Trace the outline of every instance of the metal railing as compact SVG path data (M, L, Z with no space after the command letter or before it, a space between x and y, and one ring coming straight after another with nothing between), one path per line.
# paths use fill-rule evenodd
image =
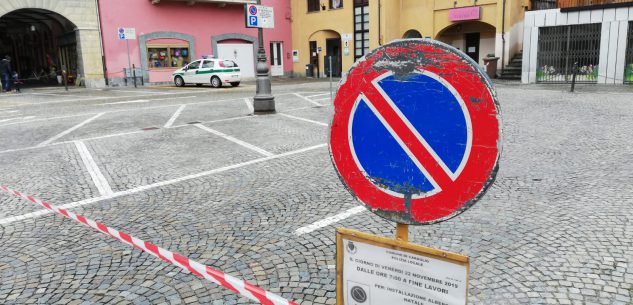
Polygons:
M531 0L531 10L538 10L555 9L559 8L562 10L585 9L589 9L607 7L633 6L633 0Z
M597 24L588 24L568 26L543 27L539 28L539 38L537 58L538 65L537 76L537 82L544 83L567 83L571 82L574 76L576 77L576 82L583 83L597 83L599 72L599 60L601 29L601 24Z

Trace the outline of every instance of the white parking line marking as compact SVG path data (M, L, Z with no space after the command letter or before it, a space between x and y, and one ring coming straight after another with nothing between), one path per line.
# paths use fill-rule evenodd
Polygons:
M312 101L316 101L315 102L328 100L329 102L330 98L331 97L328 97L324 98L315 99Z
M133 100L129 101L115 102L100 104L103 105L108 105L125 104L142 103L146 103L151 101L146 99L141 99L139 100Z
M255 112L254 111L254 108L253 103L250 98L244 98L244 100L246 104L246 105L251 113Z
M274 156L274 154L258 147L233 137L225 134L221 132L210 128L201 124L195 124L193 125L203 130L211 133L242 146L246 148L250 149L263 155L269 157Z
M44 146L35 146L22 148L5 150L0 152L0 154L14 152L24 151L36 149L53 146L65 144L74 143L74 141L89 141L93 140L102 139L121 136L147 132L148 131L138 130L140 131L127 132L112 134L94 137L78 139L77 140L58 142L54 143ZM182 127L184 126L179 126Z
M100 170L89 151L85 144L81 141L73 141L78 151L83 162L91 177L101 196L111 195L113 192L107 180Z
M20 119L23 117L18 116L16 117L12 117L6 118L6 117L1 120L0 119L0 123L3 122L7 122Z
M310 99L314 97L320 96L327 95L330 93L328 92L324 93L321 93L313 95L305 96L306 98L310 98Z
M46 93L29 93L29 95L33 95L50 96L60 96L67 97L71 95L67 94L62 94Z
M182 97L175 97L165 98L167 97L148 99L143 99L128 101L115 102L99 104L102 105L109 105L126 104L141 103L145 103L153 101L164 101L168 99L170 100L175 99L188 99L195 98L198 96L186 96Z
M116 90L111 90L107 92L117 92L136 93L145 93L155 95L160 95L171 94L167 92L156 92L144 90L122 90L114 89Z
M286 114L284 113L278 113L278 115L279 115L293 119L299 120L315 124L323 126L329 126L328 124L312 120L304 118Z
M13 118L0 120L0 122L6 122L16 120L27 120L32 119L37 117L35 116L27 116L25 117L15 117Z
M180 105L180 106L168 121L164 126L164 128L171 128L171 127L175 121L179 116L185 108L188 105L182 104L184 105Z
M366 211L366 208L362 206L359 206L352 208L335 215L326 218L313 223L307 226L299 228L300 229L295 230L295 235L300 236L304 234L310 233L317 230L327 226L338 222L356 214Z
M72 127L64 131L45 141L36 146L41 147L49 144L70 133L87 124L97 118L103 115L105 113L100 113L96 115Z
M60 208L69 209L94 203L109 199L137 193L159 187L166 186L219 173L259 163L294 155L306 152L325 147L327 147L326 143L317 145L273 156L256 159L249 161L194 174L170 180L160 182L114 193L109 195L93 198L83 200L59 206ZM38 211L10 217L6 218L0 219L0 225L4 225L23 220L38 217L52 213L50 210L43 209Z
M293 94L301 98L302 99L307 101L317 106L318 106L322 107L323 105L312 100L297 93L295 93Z

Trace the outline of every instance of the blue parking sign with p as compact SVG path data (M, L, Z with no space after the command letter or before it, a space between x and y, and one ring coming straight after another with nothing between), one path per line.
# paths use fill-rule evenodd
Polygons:
M258 17L256 16L249 16L249 26L257 27L258 25Z

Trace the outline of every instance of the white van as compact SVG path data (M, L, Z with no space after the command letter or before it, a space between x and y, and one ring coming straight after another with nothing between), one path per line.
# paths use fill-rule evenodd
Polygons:
M241 74L240 69L234 61L221 59L201 59L190 63L186 66L174 72L173 77L175 85L181 87L187 84L195 84L200 87L204 84L211 84L212 87L217 88L221 87L224 84L230 84L234 87L239 86L241 79Z

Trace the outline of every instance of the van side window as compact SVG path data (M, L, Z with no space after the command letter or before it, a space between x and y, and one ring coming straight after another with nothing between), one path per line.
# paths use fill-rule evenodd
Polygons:
M238 67L238 65L234 62L229 60L225 60L221 62L220 61L220 66L229 68Z
M204 60L202 66L202 68L213 68L213 61L209 60Z

